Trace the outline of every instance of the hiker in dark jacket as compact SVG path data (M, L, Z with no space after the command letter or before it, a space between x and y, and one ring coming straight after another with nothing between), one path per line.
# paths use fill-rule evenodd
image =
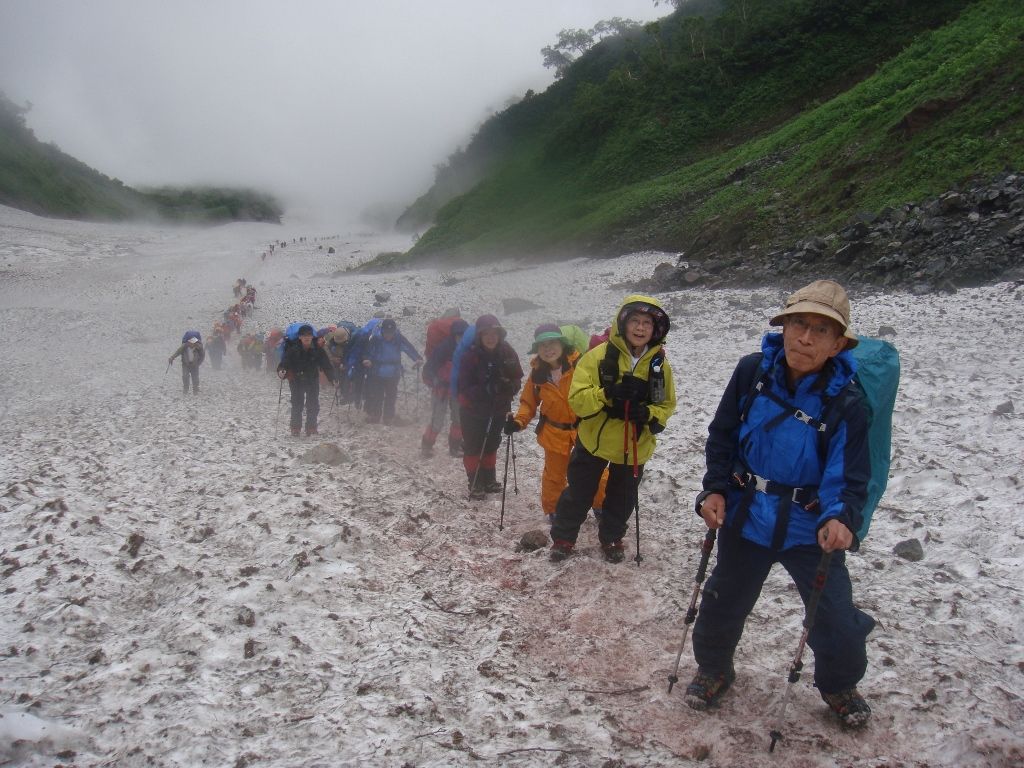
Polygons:
M216 329L208 336L209 342L207 346L207 350L210 356L212 365L214 370L220 370L223 358L226 355L227 349L225 341L223 337Z
M853 604L851 580L845 563L845 550L855 550L870 473L867 439L868 423L860 392L849 386L857 367L850 351L858 342L850 327L850 304L845 290L834 281L819 280L795 292L770 324L783 326L783 333L765 335L761 353L741 358L712 420L705 449L707 469L696 509L710 529L720 529L717 562L705 587L693 634L693 650L699 668L685 695L688 705L701 711L716 703L735 680L733 656L745 624L773 564L780 561L807 603L823 551L832 553L808 644L815 655L814 682L825 702L847 726L861 726L870 718L870 708L855 688L867 669L866 639L876 622Z
M453 356L457 346L468 326L465 320L455 317L450 326L449 335L431 351L422 373L423 382L431 389L431 417L421 439L421 452L425 455L430 455L435 442L443 427L446 416L450 412L451 421L448 438L449 454L454 457L461 457L463 453L462 444L463 440L457 401L452 399L450 394Z
M524 374L518 355L505 340L506 332L494 315L482 315L476 320L474 340L461 358L458 376L458 395L464 444L463 460L468 479L471 498L482 498L487 493L501 492L503 485L496 480L496 459L506 415L510 411L512 399L519 389Z
M192 392L197 395L199 391L199 367L205 359L205 352L199 334L188 335L181 345L168 360L168 365L172 364L175 359L180 356L182 361L182 373L183 391L186 396L189 392L189 384L191 380Z
M404 353L414 360L418 370L422 357L409 341L398 331L395 319L387 318L374 330L364 348L362 365L367 374L364 392L364 407L367 414L367 423L383 423L388 426L396 423L395 411L399 381L403 374L400 356Z
M334 370L324 350L313 343L314 329L309 325L302 325L298 331L298 344L292 343L285 349L282 360L277 369L279 377L288 379L291 395L291 413L290 426L292 436L298 436L301 431L303 406L306 412L306 435L316 435L319 409L319 374L321 370L332 384L336 381Z

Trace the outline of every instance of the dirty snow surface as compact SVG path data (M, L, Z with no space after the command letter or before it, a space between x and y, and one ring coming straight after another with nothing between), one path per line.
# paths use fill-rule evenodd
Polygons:
M3 208L0 212L0 543L2 550L0 761L3 765L152 766L670 766L1020 766L1024 761L1022 550L1023 289L1005 284L934 296L853 294L855 323L866 333L891 325L903 362L891 483L861 553L849 557L857 602L881 623L869 640L870 669L860 688L875 711L869 728L856 734L839 728L810 684L812 657L788 704L782 742L770 756L767 746L801 630L801 602L780 568L770 577L738 650L736 686L709 715L685 707L682 690L695 669L688 645L673 693L666 692L694 582L702 526L693 513L707 425L736 359L756 348L782 289L677 293L660 296L671 315L670 354L680 402L640 487L642 565L637 566L632 528L625 564L602 561L592 520L581 531L579 554L555 566L544 551L516 552L521 534L544 526L538 496L541 456L531 430L517 435L517 460L500 530L501 495L470 503L461 464L442 451L420 458L425 395L409 370L398 407L407 425L374 428L324 394L320 438L285 437L287 394L278 423L278 379L241 368L231 343L225 369L202 368L200 396L182 398L179 368L164 371L186 328L208 333L242 275L258 288L258 309L243 330L261 330L301 318L317 325L370 318L379 291L409 339L421 347L427 320L451 305L471 319L484 312L498 313L525 364L534 326L550 320L603 330L627 290L611 285L647 274L664 256L649 253L604 260L331 277L335 271L406 241L250 224L199 230L54 221ZM338 465L307 463L305 454L320 442L340 448ZM527 298L543 308L505 316L501 298ZM924 546L920 562L900 558L893 547L914 537ZM264 262L259 255L274 240L288 242Z

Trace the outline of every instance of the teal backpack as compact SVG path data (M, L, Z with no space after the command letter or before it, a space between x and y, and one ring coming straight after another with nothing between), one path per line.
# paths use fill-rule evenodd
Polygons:
M857 365L855 380L862 391L868 412L869 427L868 438L871 471L861 529L856 532L858 539L862 541L867 534L873 514L886 489L891 462L892 417L900 378L900 360L896 348L888 342L878 339L860 336L858 345L851 351Z

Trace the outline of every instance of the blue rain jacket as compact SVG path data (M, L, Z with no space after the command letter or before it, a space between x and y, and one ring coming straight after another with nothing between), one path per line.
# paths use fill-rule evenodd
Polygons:
M787 498L756 491L741 533L743 538L770 548L781 504L789 505L789 521L782 549L803 545L817 545L816 531L830 519L837 518L855 533L860 527L870 474L867 416L859 388L850 385L857 367L849 349L831 359L821 372L803 377L792 392L787 385L782 335L774 332L763 337L761 355L749 355L738 363L710 427L706 449L707 471L703 480L704 489L726 495L726 525L735 526L747 494L730 479L735 471L746 471L777 483L798 488L817 488L819 505L809 511ZM826 424L825 438L820 440L818 431L794 416L781 416L788 412L765 394L751 395L752 385L767 373L766 386L785 401ZM745 421L740 422L748 397L754 397ZM853 550L860 545L855 536Z
M384 379L398 378L402 375L401 355L404 351L413 361L419 361L423 359L413 345L397 330L390 341L384 338L379 326L373 330L364 353L364 358L372 361L371 375Z

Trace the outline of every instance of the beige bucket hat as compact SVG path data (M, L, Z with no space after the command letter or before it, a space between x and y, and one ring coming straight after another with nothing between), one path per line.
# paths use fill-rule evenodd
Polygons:
M846 348L850 349L857 345L859 337L850 329L850 304L848 296L844 288L833 280L818 280L796 291L788 297L784 309L771 319L770 324L774 326L782 325L785 316L794 314L811 313L828 317L836 321L842 326L847 343Z

